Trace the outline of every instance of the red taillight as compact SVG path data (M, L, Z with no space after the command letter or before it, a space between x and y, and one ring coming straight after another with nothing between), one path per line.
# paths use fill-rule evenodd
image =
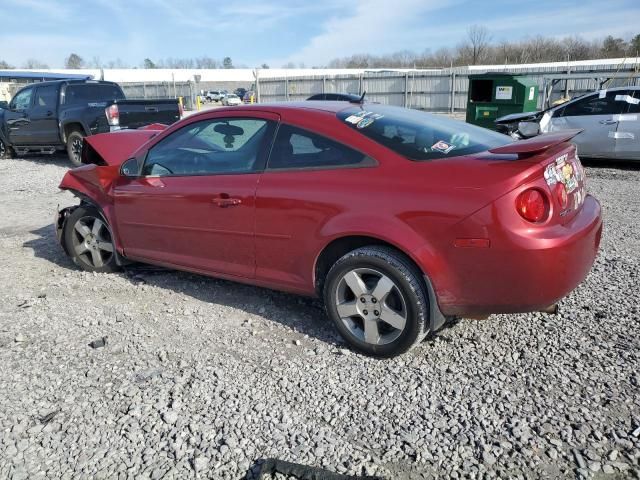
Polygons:
M558 203L561 209L562 210L566 209L568 205L568 196L567 192L566 187L562 182L558 182L554 189L555 196Z
M540 222L544 220L548 213L548 207L546 198L540 190L534 189L527 189L518 196L516 203L516 207L519 214L526 220L533 222Z
M105 109L105 113L108 121L109 126L118 126L119 124L119 112L118 107L115 103Z

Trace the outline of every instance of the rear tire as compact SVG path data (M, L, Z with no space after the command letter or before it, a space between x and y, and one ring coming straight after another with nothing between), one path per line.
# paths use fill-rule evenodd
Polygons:
M64 236L65 248L75 264L84 271L102 273L109 273L118 270L115 248L112 238L110 228L96 208L88 205L80 205L69 216L65 224Z
M81 166L81 157L84 135L83 133L77 130L74 130L68 135L67 140L67 151L69 159L74 166Z
M407 257L393 248L381 246L370 246L357 249L346 254L335 263L327 275L323 293L326 309L328 314L345 340L354 348L368 355L385 358L396 356L408 351L423 340L429 332L429 310L428 297L419 271Z

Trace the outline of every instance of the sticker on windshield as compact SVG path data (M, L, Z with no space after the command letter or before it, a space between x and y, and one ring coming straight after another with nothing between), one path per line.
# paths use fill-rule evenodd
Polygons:
M351 115L347 117L344 121L353 125L359 126L361 121L366 118L372 120L366 123L365 125L359 128L364 128L369 125L375 120L380 119L384 117L384 115L375 113L368 111L362 111Z
M431 147L431 150L440 152L444 154L447 154L455 148L455 145L450 144L444 141L440 140L435 144Z
M360 112L357 114L353 114L346 118L345 122L356 125L364 118L364 114L366 114L366 112Z
M367 127L374 123L374 119L371 117L366 117L357 123L357 127L358 129L362 129Z

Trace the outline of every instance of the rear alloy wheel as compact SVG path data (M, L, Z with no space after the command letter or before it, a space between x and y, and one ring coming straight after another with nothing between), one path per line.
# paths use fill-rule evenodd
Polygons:
M84 135L80 131L75 130L70 133L67 138L67 150L68 156L71 162L75 166L80 166Z
M428 305L426 293L418 271L404 255L389 247L370 246L358 249L347 254L337 261L327 276L324 289L325 304L329 315L344 338L355 348L367 354L382 357L391 357L407 351L425 338L428 331Z
M67 220L64 234L66 250L76 264L82 269L86 271L103 273L115 271L118 267L115 261L115 249L109 227L95 207L81 205L73 211Z

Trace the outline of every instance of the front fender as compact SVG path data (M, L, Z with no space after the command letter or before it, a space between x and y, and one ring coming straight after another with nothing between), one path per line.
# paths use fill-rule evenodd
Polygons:
M116 226L112 192L113 185L120 175L118 166L98 166L94 164L83 166L68 171L63 178L59 186L60 190L68 190L83 200L95 205L103 214L110 227L117 250L121 252L119 237Z

